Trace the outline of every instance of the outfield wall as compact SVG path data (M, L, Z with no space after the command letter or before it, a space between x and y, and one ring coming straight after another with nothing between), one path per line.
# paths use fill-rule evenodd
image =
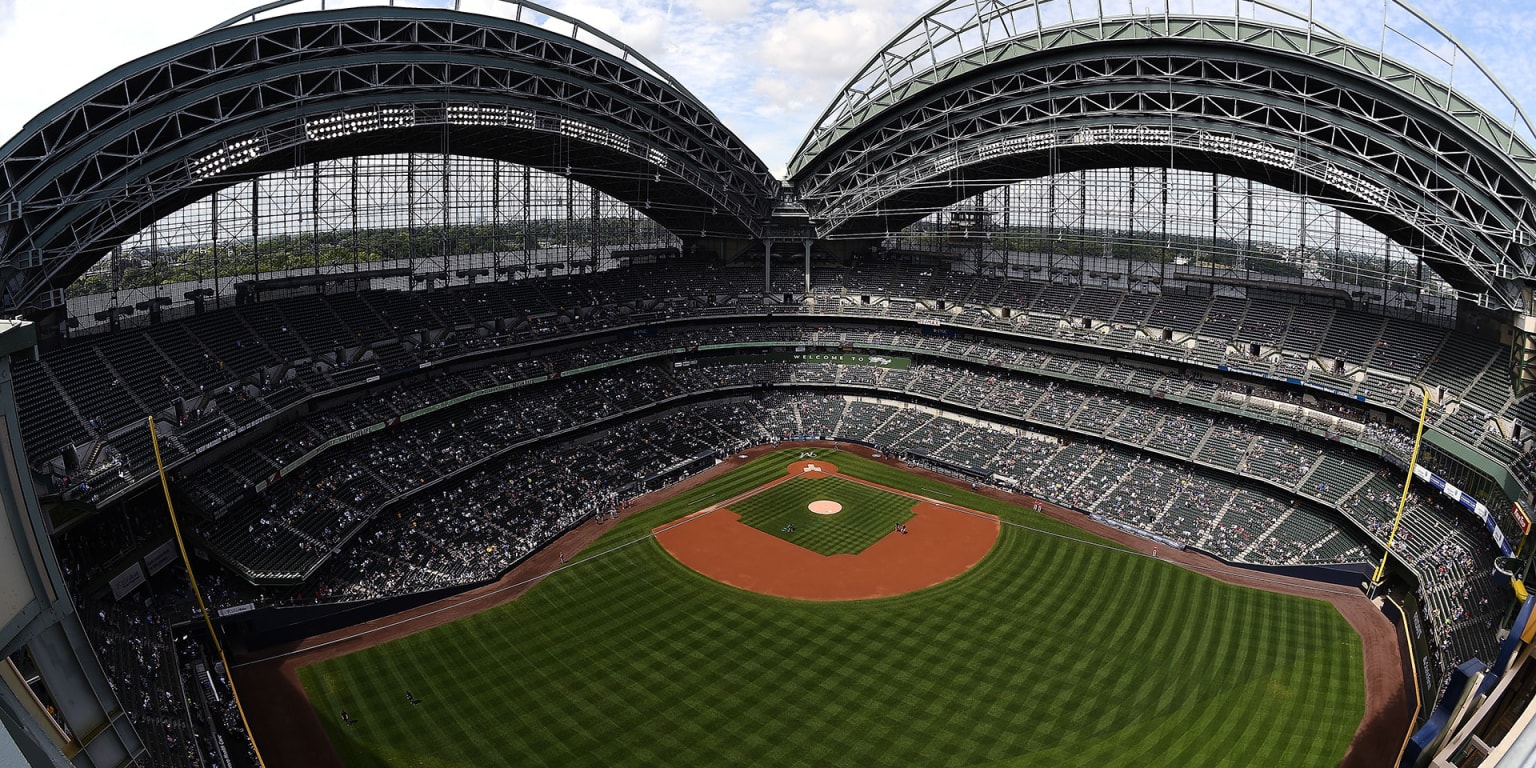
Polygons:
M1369 581L1374 569L1369 563L1322 564L1294 565L1264 565L1228 560L1210 551L1192 545L1187 548L1231 566L1251 571L1306 580L1357 588L1361 587L1363 582Z
M392 597L312 605L259 608L234 615L218 621L226 634L238 640L246 651L255 651L358 625L365 622L392 615L455 596L492 583L588 520L590 515L579 519L546 540L510 565L508 569L493 579L478 580L461 585Z
M1423 705L1425 695L1433 695L1434 691L1423 689L1418 676L1417 653L1409 636L1409 618L1403 606L1388 593L1381 602L1382 612L1392 623L1399 648L1400 671L1405 682L1405 693L1412 693L1411 699L1405 700L1404 705L1405 719L1410 723L1410 727L1420 725L1426 715Z
M238 640L247 652L284 644L295 643L306 638L357 625L454 596L491 582L478 581L464 585L393 597L328 604L260 608L234 616L220 622L226 634Z

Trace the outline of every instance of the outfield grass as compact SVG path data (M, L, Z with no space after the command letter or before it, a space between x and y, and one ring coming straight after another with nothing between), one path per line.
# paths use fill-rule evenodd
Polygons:
M740 516L743 523L823 555L856 554L893 532L896 526L914 517L911 509L917 502L911 498L832 476L798 477L731 504L729 508ZM843 510L833 515L816 514L807 509L810 503L818 500L830 500L843 504ZM795 531L784 531L789 522L795 525Z
M909 595L858 602L816 603L761 596L716 583L675 563L655 541L644 540L558 573L513 603L402 640L302 669L301 679L347 766L622 765L695 766L993 766L1330 766L1338 763L1364 711L1360 639L1327 603L1226 585L1121 549L1005 525L995 550L971 571L946 583ZM589 553L643 537L657 524L745 491L781 473L795 452L780 452L616 525ZM848 454L829 455L843 473L922 493L934 483ZM1047 531L1084 536L1041 516L946 486L949 501ZM336 716L345 707L360 723L344 728ZM406 702L408 687L423 703Z

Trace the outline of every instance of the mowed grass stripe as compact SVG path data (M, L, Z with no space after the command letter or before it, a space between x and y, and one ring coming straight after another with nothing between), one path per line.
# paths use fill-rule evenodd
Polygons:
M912 507L918 502L911 498L836 477L819 475L814 477L797 477L730 504L730 510L740 515L742 523L824 555L859 553L913 517ZM809 510L810 503L821 500L835 501L843 506L841 512L829 515L817 514ZM784 530L791 522L796 528L792 531Z
M1244 764L1333 765L1339 760L1364 708L1360 649L1346 623L1326 604L1219 584L1174 566L1093 543L1064 540L1005 525L995 550L965 575L920 592L879 600L824 604L772 598L725 587L678 565L655 542L643 542L556 574L514 603L377 648L301 670L301 678L348 766L611 765L1224 765L1240 755ZM615 526L591 551L604 551L701 506L696 497L728 498L779 475L797 452L775 454ZM823 454L845 473L922 494L933 482L843 454ZM947 501L1002 515L1007 520L1082 537L1064 525L959 489ZM343 706L363 722L345 730L334 715ZM405 701L403 685L424 700L418 708Z

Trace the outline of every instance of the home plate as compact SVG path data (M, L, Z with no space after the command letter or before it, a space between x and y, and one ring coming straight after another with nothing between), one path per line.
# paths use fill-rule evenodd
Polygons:
M830 515L838 513L842 510L842 505L836 501L826 500L819 500L808 503L808 510L819 515Z

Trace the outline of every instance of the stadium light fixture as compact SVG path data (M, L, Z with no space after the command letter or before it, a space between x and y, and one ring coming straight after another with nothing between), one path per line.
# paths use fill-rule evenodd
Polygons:
M416 122L415 110L411 107L392 106L388 107L376 107L337 114L322 118L305 121L305 134L312 140L324 140L380 130L413 126Z
M251 138L229 144L221 148L208 153L192 161L193 172L201 179L218 174L254 159L262 153L260 138Z

